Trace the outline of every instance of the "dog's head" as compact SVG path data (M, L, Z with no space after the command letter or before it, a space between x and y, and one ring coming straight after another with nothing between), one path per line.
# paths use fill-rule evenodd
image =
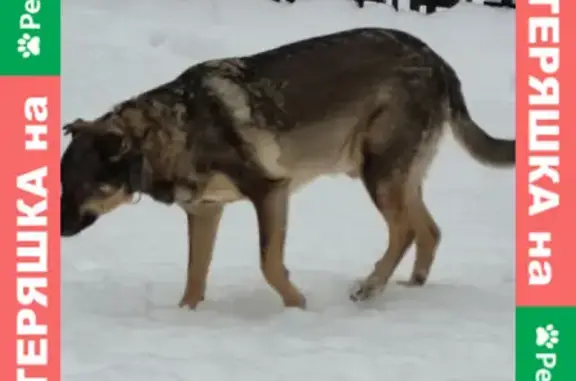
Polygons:
M114 127L111 122L102 119L90 122L79 119L63 127L66 134L70 134L72 138L61 159L61 236L65 237L74 236L94 224L98 217L131 200L135 191L133 184L134 173L141 168L141 157L132 146L130 139L119 129Z

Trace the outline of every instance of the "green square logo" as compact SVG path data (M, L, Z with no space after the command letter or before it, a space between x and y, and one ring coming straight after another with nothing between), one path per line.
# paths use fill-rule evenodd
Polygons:
M576 320L576 308L562 307L518 307L516 317L516 381L576 381Z
M60 59L61 49L60 45L61 11L60 0L5 0L0 3L0 76L48 76L60 74Z

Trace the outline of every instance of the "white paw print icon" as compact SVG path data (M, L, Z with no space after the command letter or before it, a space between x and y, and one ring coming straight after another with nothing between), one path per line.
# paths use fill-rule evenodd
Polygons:
M541 326L536 328L536 344L540 347L544 346L549 349L553 349L559 342L559 331L555 328L553 324L549 324L544 327Z
M37 36L31 36L29 33L25 33L18 39L17 44L18 44L17 51L21 54L24 59L27 59L32 56L38 56L40 53L40 38Z

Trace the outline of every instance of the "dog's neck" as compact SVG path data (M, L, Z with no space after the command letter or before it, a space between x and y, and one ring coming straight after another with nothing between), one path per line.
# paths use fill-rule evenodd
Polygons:
M190 190L193 195L196 189L212 172L222 170L230 161L236 164L239 146L234 146L229 143L230 138L222 134L232 133L232 129L221 126L222 120L214 120L207 111L208 107L199 98L189 99L185 103L175 94L162 91L154 91L125 102L116 107L113 112L118 123L128 138L132 140L132 148L140 153L139 158L134 160L131 164L129 183L134 192L145 194L162 203L172 204L178 201L176 195L178 189Z
M178 181L174 179L163 178L149 163L145 155L139 155L134 157L130 162L127 174L127 181L130 193L135 195L144 194L159 202L170 205L175 203L174 190Z

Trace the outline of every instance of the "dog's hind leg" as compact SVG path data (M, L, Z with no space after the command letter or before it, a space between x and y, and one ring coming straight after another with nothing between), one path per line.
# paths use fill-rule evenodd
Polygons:
M408 187L406 196L407 198L407 211L416 235L415 239L416 249L416 257L410 279L407 281L400 281L397 283L408 286L421 286L425 284L431 269L441 237L441 232L426 206L423 198L421 185Z
M381 169L371 167L375 165L379 165L379 161L373 161L370 157L366 157L363 181L370 196L375 205L387 223L389 234L389 244L384 256L376 263L372 273L350 294L351 300L358 301L370 299L382 291L409 247L414 242L415 234L406 206L406 196L405 192L406 176L401 173L388 178L381 178Z
M289 272L284 265L284 251L287 227L289 196L289 183L284 181L278 181L259 187L258 192L249 196L256 210L259 228L260 254L260 263L262 272L269 285L281 296L286 307L296 307L305 308L306 304L305 298L289 279Z
M419 148L427 143L420 122L413 117L420 114L408 112L404 109L395 109L387 107L383 109L371 118L364 135L361 177L371 199L378 210L388 224L389 240L388 247L385 253L375 265L373 270L350 295L351 299L355 301L370 299L382 291L414 240L416 235L407 206L407 191L413 170L413 165L417 158Z
M193 309L204 299L206 287L206 282L219 224L223 213L223 206L215 204L200 209L194 213L187 213L188 233L188 261L186 286L182 297L179 306L182 307L186 306Z

